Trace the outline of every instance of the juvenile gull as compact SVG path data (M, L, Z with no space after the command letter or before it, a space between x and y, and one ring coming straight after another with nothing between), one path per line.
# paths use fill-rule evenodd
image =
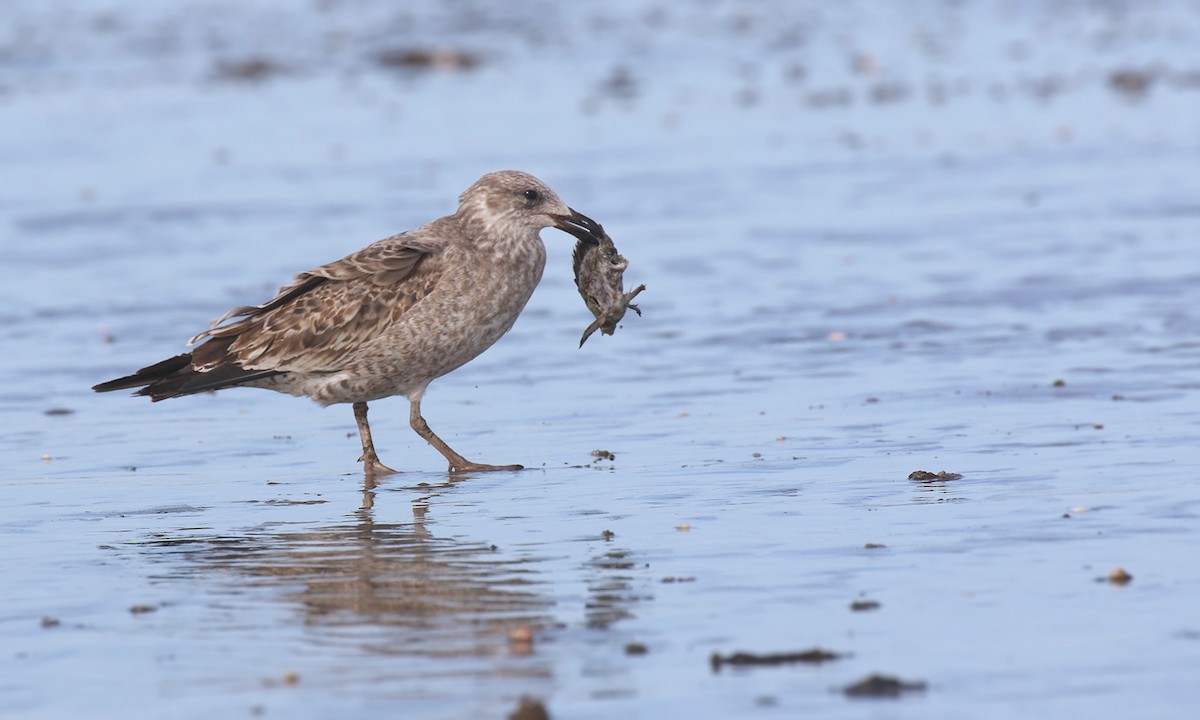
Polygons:
M263 305L236 307L188 342L204 341L193 350L92 388L98 392L131 388L154 401L236 386L258 387L311 398L321 406L351 402L362 442L362 461L367 474L396 472L381 463L373 444L367 418L367 402L401 394L410 400L410 426L448 460L450 472L522 469L520 465L496 466L471 462L453 450L431 430L421 414L420 401L430 382L464 365L487 349L511 328L542 276L547 253L538 232L550 226L598 243L601 226L567 206L546 184L524 172L502 171L485 175L461 195L458 211L417 229L380 240L342 259L302 273Z

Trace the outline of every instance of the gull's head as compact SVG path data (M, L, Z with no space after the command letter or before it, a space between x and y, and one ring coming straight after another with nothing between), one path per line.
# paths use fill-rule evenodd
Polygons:
M460 196L460 205L457 215L462 221L485 229L498 226L510 229L525 229L535 232L548 227L559 228L581 239L597 242L603 234L603 228L598 223L567 206L552 189L535 177L527 173L509 170L490 173L483 176Z

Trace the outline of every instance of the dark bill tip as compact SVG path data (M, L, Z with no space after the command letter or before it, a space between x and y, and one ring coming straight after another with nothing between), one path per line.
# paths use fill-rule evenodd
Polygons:
M571 215L554 215L555 227L568 233L583 241L598 243L605 235L603 227L597 222L571 208Z

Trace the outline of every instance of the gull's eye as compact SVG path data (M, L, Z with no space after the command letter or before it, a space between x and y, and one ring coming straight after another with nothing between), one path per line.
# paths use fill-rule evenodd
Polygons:
M528 189L523 192L524 198L531 204L538 202L541 198L541 195L538 190L534 189Z

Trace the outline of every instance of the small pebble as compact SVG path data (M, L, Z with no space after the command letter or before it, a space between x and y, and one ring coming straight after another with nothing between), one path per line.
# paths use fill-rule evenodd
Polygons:
M509 651L516 655L527 655L533 653L533 646L534 638L532 629L527 626L522 626L510 630L508 634Z
M1134 577L1121 567L1115 567L1108 575L1108 580L1111 584L1123 586L1129 584Z

